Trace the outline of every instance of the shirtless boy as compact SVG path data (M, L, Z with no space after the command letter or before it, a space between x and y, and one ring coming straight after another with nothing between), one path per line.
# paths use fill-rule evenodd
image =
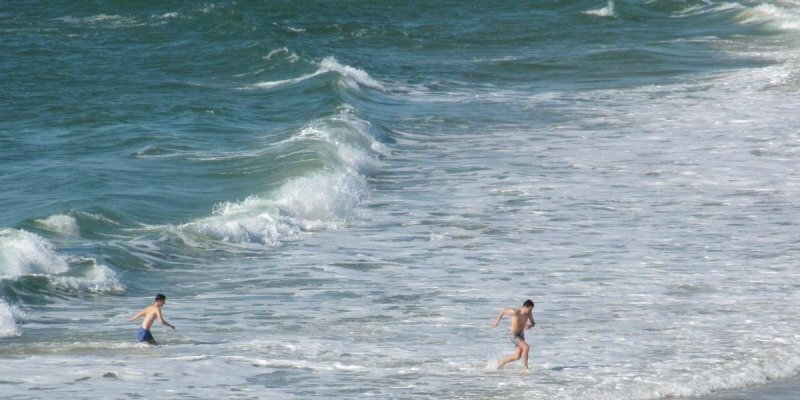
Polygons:
M491 324L492 328L496 328L500 322L503 316L507 315L511 317L510 335L511 342L515 344L515 353L504 359L498 361L497 367L498 369L506 364L523 358L524 368L526 372L528 369L528 358L529 346L525 340L524 331L535 326L535 322L533 318L532 311L534 304L530 299L524 302L522 308L504 308L500 313L496 321Z
M162 325L169 326L174 330L176 327L168 323L163 317L161 310L166 301L166 297L162 294L157 294L155 298L154 304L147 307L129 319L130 322L144 316L144 319L140 327L137 332L138 342L146 342L152 345L157 345L156 341L151 334L150 329L156 319L157 318Z

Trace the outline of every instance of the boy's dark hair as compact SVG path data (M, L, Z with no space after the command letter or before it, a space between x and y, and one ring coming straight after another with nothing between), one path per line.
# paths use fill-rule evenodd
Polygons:
M534 306L534 304L532 300L528 299L523 303L523 307L528 307L533 308Z
M166 300L166 296L160 293L155 296L155 301L164 300L164 301Z

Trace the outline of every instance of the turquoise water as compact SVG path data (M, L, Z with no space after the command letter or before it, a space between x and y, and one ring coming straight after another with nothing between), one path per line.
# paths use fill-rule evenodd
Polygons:
M800 3L778 0L759 2L674 1L406 2L214 2L173 5L156 2L5 2L0 5L0 188L0 387L7 398L132 398L156 395L172 398L433 398L650 399L700 396L795 377L800 372L799 249L797 236L800 57ZM522 375L518 363L496 372L490 365L512 351L504 329L488 327L502 307L519 305L534 298L537 327L530 332L532 373ZM168 295L164 315L178 330L153 329L159 348L141 348L134 343L137 324L125 322L160 292Z

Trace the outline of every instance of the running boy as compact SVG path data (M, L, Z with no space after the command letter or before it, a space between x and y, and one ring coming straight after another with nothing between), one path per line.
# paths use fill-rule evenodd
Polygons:
M146 342L151 345L156 345L158 344L152 335L150 329L156 318L157 318L162 325L169 326L174 330L176 327L168 323L163 317L161 310L166 301L165 295L161 294L156 294L154 304L147 307L129 319L130 322L144 316L144 319L140 327L137 332L138 342Z
M504 308L500 313L496 321L491 324L492 328L496 328L500 322L503 316L507 315L511 317L510 335L511 342L515 344L515 353L504 359L498 361L497 367L498 369L510 362L523 358L524 368L526 372L528 369L528 358L529 346L525 340L524 331L535 326L535 322L533 318L532 311L534 304L529 298L523 304L522 308Z

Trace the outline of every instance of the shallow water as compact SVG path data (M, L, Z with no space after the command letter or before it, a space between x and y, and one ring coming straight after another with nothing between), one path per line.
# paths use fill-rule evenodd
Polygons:
M8 398L140 398L154 393L171 398L417 398L648 399L700 396L795 377L800 369L798 239L795 219L798 201L798 8L796 2L549 2L522 6L488 2L476 5L414 3L409 5L225 2L170 7L147 1L121 5L98 3L70 5L42 1L0 5L2 91L0 121L0 276L0 384ZM512 350L505 329L488 326L503 306L519 306L527 297L535 301L536 328L529 332L532 372L522 375L518 362L496 372L491 365ZM141 347L135 344L136 324L125 321L161 291L169 297L163 313L178 329L153 328L159 347Z

